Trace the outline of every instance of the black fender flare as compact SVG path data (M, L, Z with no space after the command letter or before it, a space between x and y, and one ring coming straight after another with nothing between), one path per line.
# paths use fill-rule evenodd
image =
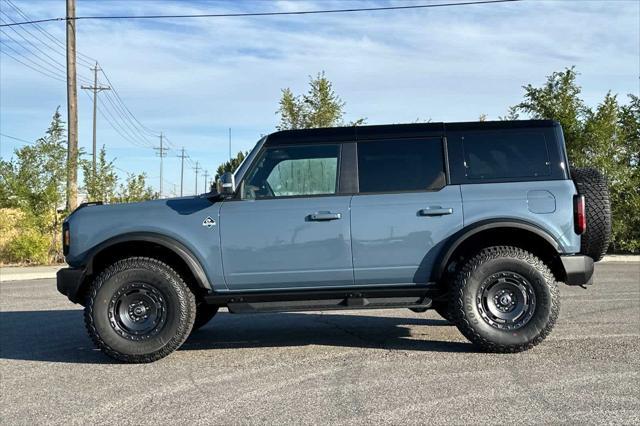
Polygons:
M513 228L528 231L542 238L554 248L559 255L562 247L555 238L542 228L532 223L526 221L515 219L488 219L473 223L465 227L451 236L443 249L439 260L436 264L437 268L433 277L436 282L440 280L444 275L446 271L446 267L457 248L469 238L479 233L490 229L507 228Z
M83 262L88 273L92 272L94 259L98 254L112 246L123 243L132 242L146 242L156 244L165 248L171 251L183 260L195 278L198 286L211 291L212 287L200 262L194 254L185 245L173 238L161 234L150 232L134 232L119 235L108 239L93 247L85 256Z

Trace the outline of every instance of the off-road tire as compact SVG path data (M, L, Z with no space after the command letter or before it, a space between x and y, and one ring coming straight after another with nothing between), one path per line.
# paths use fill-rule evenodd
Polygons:
M450 322L453 322L453 318L449 308L449 304L445 302L434 302L432 306L435 311L444 319Z
M589 168L576 168L571 170L571 176L577 188L578 194L585 196L585 208L587 228L581 237L581 253L592 258L596 262L602 259L608 248L611 236L611 209L609 192L606 178L597 170Z
M549 268L536 256L520 248L508 246L495 246L483 249L463 264L453 283L450 294L450 310L453 321L464 336L482 350L489 352L509 353L518 352L532 348L542 342L552 329L558 317L560 304L557 284ZM498 329L488 323L478 306L481 302L481 289L483 284L493 276L500 275L502 271L517 274L527 280L535 297L535 306L530 309L531 317L521 328L510 330Z
M84 317L87 330L96 347L112 358L127 363L149 363L165 357L180 347L190 334L196 315L196 298L180 275L168 265L156 259L141 257L131 257L116 262L104 269L91 284L86 299ZM143 286L161 297L163 307L157 311L162 313L164 321L148 334L131 336L117 327L112 310L115 298L123 297L131 286Z
M195 320L192 328L191 333L196 331L205 325L217 314L219 307L217 306L206 304L205 302L201 302L197 304Z

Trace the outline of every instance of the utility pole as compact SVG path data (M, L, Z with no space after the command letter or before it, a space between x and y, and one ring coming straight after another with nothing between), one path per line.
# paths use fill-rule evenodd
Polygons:
M198 195L198 174L200 169L201 171L201 168L198 161L196 161L196 164L194 168L195 172L195 195Z
M233 160L232 159L231 139L231 128L228 129L228 130L229 154L229 161Z
M207 180L209 175L208 170L205 170L204 173L204 191L207 192L208 190L208 184Z
M76 79L76 47L75 28L76 24L75 15L75 0L66 0L66 55L67 77L68 141L67 164L67 210L72 212L77 206L77 178L78 156L77 86Z
M159 138L160 138L160 146L158 147L154 147L153 149L159 152L157 154L160 158L160 177L159 194L159 198L162 198L163 192L163 157L167 156L166 155L166 151L169 149L164 147L163 142L163 135L161 131Z
M94 178L96 173L96 121L97 99L97 94L104 90L111 90L110 86L98 86L98 72L100 69L96 61L95 68L91 68L94 72L94 81L93 86L81 86L82 89L89 90L93 90L93 149L92 154L93 168Z
M182 198L183 194L184 174L184 160L189 156L185 155L185 151L184 146L181 151L181 155L178 155L178 158L181 158L181 170L180 189L180 195Z

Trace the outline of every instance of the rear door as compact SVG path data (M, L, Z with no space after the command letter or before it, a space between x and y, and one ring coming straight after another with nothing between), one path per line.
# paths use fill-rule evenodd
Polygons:
M426 284L429 280L432 269L446 238L462 228L463 216L460 189L458 185L449 185L446 171L443 139L439 137L423 138L359 141L357 145L359 193L353 197L351 203L351 217L354 275L355 285L389 285Z

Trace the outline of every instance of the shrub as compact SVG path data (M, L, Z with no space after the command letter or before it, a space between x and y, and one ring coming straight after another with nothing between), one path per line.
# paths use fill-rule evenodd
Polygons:
M2 261L8 263L44 264L49 263L49 254L50 242L48 238L34 229L23 229L20 233L5 244L2 251Z
M50 253L51 247L51 241L49 237L41 233L32 219L24 212L18 209L10 209L0 209L0 264L20 263L35 264L45 264L50 263L51 259Z
M5 244L19 234L19 225L25 221L25 213L16 208L0 208L0 252Z

